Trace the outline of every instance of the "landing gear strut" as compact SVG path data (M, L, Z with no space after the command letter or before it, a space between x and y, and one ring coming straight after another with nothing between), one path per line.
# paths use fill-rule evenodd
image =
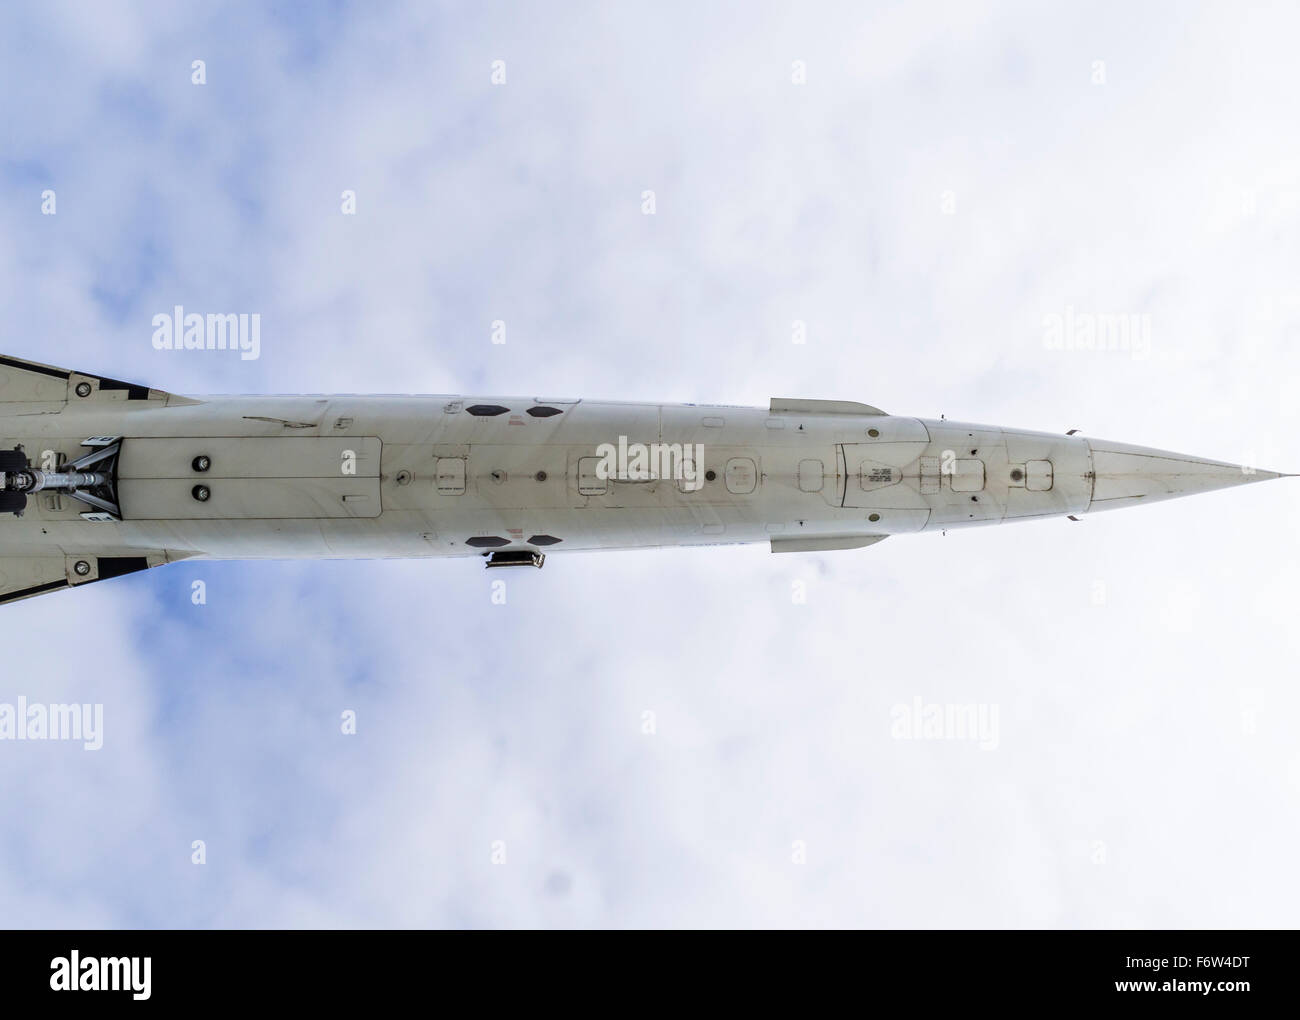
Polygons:
M0 513L13 513L20 516L26 508L28 497L42 491L67 495L91 506L93 510L81 512L82 517L93 520L121 520L117 494L117 467L121 444L120 437L95 437L82 442L82 446L91 448L86 454L55 470L48 471L32 467L23 447L0 451Z

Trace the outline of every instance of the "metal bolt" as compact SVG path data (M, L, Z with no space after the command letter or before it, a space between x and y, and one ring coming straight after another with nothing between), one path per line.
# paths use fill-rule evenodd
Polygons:
M210 489L205 485L195 485L192 490L192 497L198 501L205 502L211 497Z
M79 397L88 397L92 391L91 383L83 381L76 385L75 392Z
M83 576L88 575L91 569L91 566L87 560L78 560L74 566L74 570L77 575Z

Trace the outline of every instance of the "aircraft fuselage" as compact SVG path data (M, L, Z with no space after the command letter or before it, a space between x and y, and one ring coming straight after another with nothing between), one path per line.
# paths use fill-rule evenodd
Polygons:
M187 398L68 373L63 400L42 400L40 391L6 404L0 386L0 451L29 470L9 477L9 488L26 487L22 512L0 515L0 563L24 562L5 590L22 598L14 584L46 576L57 559L70 586L111 573L183 559L332 558L487 556L493 565L534 562L559 551L767 542L774 551L818 551L866 546L889 535L989 525L1026 518L1077 515L1277 476L1235 465L1069 435L897 416L851 402L773 399L768 408L502 397L418 396L248 396Z

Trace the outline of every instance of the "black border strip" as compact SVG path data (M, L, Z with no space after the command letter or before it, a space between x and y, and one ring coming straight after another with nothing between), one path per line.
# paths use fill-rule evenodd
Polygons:
M100 390L127 390L128 400L145 400L149 398L150 387L105 377L96 376L90 373L79 373L98 380ZM65 380L69 380L72 373L64 370L27 362L11 357L0 355L0 365L14 368Z
M98 571L97 580L109 579L147 569L148 565L147 557L143 556L136 557L97 557Z
M29 371L66 380L70 378L70 372L37 364L25 362L20 360L0 355L0 364L22 370Z
M101 390L127 390L129 400L147 400L150 387L97 376L99 380Z
M66 578L60 580L0 595L0 604L6 603L61 588L70 587Z

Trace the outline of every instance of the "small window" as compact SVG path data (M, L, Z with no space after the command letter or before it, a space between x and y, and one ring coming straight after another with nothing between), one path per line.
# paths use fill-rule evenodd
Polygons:
M542 418L554 416L563 413L562 409L549 406L535 406L528 409L526 413L531 416L537 418Z
M546 546L557 544L563 540L551 535L542 534L532 536L528 539L528 543L533 545Z
M477 404L469 406L465 409L467 413L477 417L488 417L500 415L508 412L509 408L501 405L489 404Z

